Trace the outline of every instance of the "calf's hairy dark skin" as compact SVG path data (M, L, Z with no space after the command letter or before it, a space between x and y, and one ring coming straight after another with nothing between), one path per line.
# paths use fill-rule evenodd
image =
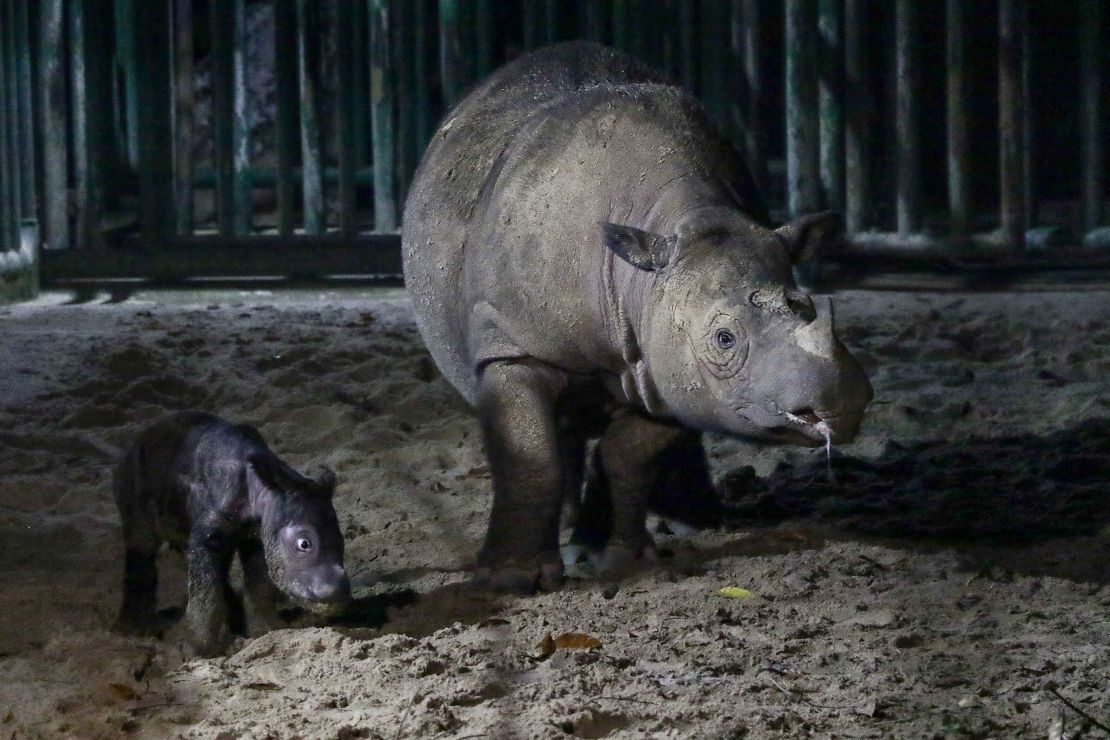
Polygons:
M557 588L564 574L558 546L561 501L579 496L587 437L596 436L610 507L602 569L614 573L652 552L645 526L646 507L667 479L664 467L677 449L703 484L708 478L698 433L710 431L760 440L810 445L853 438L873 392L863 370L835 335L831 304L798 291L791 265L811 254L839 230L839 218L829 213L807 215L774 229L738 151L723 138L693 98L624 55L595 44L574 41L525 55L495 73L448 113L429 146L406 201L402 239L405 277L420 331L443 374L478 410L493 479L494 498L487 535L479 556L479 579L507 589ZM594 508L586 500L578 515L588 518Z
M336 478L328 469L315 479L305 477L276 457L254 427L232 424L216 416L200 412L181 412L164 418L145 430L126 454L114 474L114 492L122 523L125 546L124 595L116 629L131 634L156 634L157 553L164 541L187 554L188 598L186 617L194 650L205 657L223 652L233 634L245 634L246 619L242 603L229 584L228 571L236 553L240 557L247 594L255 617L269 628L280 626L275 604L279 589L299 605L317 612L336 611L350 600L350 587L343 565L344 545L332 501Z

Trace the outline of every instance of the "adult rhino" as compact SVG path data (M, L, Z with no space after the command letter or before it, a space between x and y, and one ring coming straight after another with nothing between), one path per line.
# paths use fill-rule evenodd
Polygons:
M500 69L456 106L435 133L411 186L403 221L404 272L420 332L444 376L477 408L493 478L494 498L488 531L479 556L479 579L504 589L556 588L564 578L558 539L563 491L578 495L586 438L596 436L611 500L611 535L601 563L613 570L651 551L644 510L669 449L688 450L700 430L809 446L853 438L872 393L866 374L834 334L831 303L815 303L793 283L791 263L812 252L839 227L834 214L811 215L772 229L746 166L692 97L619 52L594 44L574 41L529 54ZM692 473L704 480L704 455L699 455Z

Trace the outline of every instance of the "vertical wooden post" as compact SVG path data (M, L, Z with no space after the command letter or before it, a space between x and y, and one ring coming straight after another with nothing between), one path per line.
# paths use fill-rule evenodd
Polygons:
M605 39L605 13L605 0L582 0L580 4L580 30L585 39L602 43ZM681 3L685 5L689 3Z
M1103 75L1100 63L1102 40L1101 32L1104 19L1104 0L1083 0L1080 7L1081 118L1080 143L1082 167L1082 218L1084 230L1090 231L1100 225L1102 219L1103 201L1103 179L1105 172L1105 155L1102 139L1102 89Z
M212 62L213 118L217 179L217 213L221 235L242 235L250 232L249 130L246 118L245 52L246 40L245 15L245 0L211 0L213 45Z
M820 209L820 173L818 111L816 76L816 23L814 0L786 0L785 14L786 82L787 172L788 206L791 217Z
M10 3L0 2L0 277L5 273L3 269L8 252L18 249L18 224L17 211L20 200L19 185L19 169L15 164L15 143L12 136L13 126L16 116L16 98L10 96L15 71L11 62L13 57L8 53L12 44Z
M373 144L374 180L374 229L379 232L396 230L397 214L394 192L393 154L395 141L393 119L394 96L390 46L390 3L386 0L370 0L369 24L371 99L371 117Z
M971 199L968 175L969 169L969 150L966 50L965 28L967 23L966 0L947 0L946 15L947 121L947 163L948 197L951 231L958 236L964 236L969 232Z
M411 3L396 3L391 5L392 35L392 51L396 77L397 105L394 157L396 196L401 203L404 199L415 165L415 152L419 145L420 125L417 119L418 97L413 94L430 84L422 59L416 35L423 32L414 14L422 10L424 0L416 0Z
M76 219L75 248L93 247L98 232L99 218L98 200L91 169L91 152L89 142L89 78L86 63L86 2L82 0L71 0L68 4L68 37L69 43L71 119L74 188L75 192Z
M868 22L865 6L867 0L845 0L844 30L845 36L845 95L846 117L845 154L845 216L846 230L850 234L864 230L869 194L870 160L869 151L870 130L870 100L866 49L867 45L865 32Z
M522 8L523 12L523 40L525 49L535 49L552 43L557 39L558 9L556 0L523 0Z
M139 187L139 214L145 240L156 240L172 233L176 225L173 209L174 205L172 103L171 80L171 17L170 0L145 0L135 4L134 28L142 31L135 37L137 103L139 138L138 165Z
M731 19L728 6L716 0L702 0L699 12L701 32L699 40L701 76L700 85L702 100L719 127L730 137L735 134L729 114L729 90L731 86L730 75L739 72L728 61ZM637 41L642 49L645 45L642 30L637 36Z
M275 32L275 57L274 61L276 92L276 141L278 160L277 187L277 199L279 215L279 233L285 237L294 234L297 190L294 168L298 159L299 140L298 135L298 55L289 52L298 45L297 12L295 0L275 0L274 12Z
M355 178L357 166L355 135L355 101L356 92L354 70L354 18L352 2L339 2L337 10L337 63L338 103L336 112L338 135L338 206L340 231L348 236L353 235L357 229Z
M844 53L843 42L843 0L819 0L818 11L819 55L820 164L822 188L825 207L840 211L844 209L844 145L843 78Z
M678 4L678 18L679 34L678 43L680 80L684 88L694 94L700 91L700 79L698 59L698 40L699 36L698 13L699 4L688 0L681 0Z
M433 114L431 100L431 83L427 62L431 47L429 42L431 22L429 18L427 0L418 0L414 5L414 11L411 17L411 45L407 47L412 61L405 59L404 66L410 76L411 86L403 89L412 90L411 131L408 138L411 151L409 155L411 164L404 183L405 192L410 176L421 156L424 148L432 135L437 116Z
M369 39L368 0L351 0L353 7L351 11L351 33L353 76L353 100L355 163L356 169L368 164L371 144L369 101Z
M920 172L920 153L918 123L919 71L917 40L917 0L897 0L895 12L896 94L896 156L897 228L899 235L906 236L919 230L921 225Z
M141 4L145 0L116 0L115 5L116 53L121 80L122 135L119 145L119 150L125 153L125 160L133 171L138 165L139 134L138 111L136 30L135 23L136 3Z
M733 123L741 133L747 163L758 186L766 197L769 184L764 137L762 108L765 104L764 77L760 40L761 18L759 0L740 0L732 5L732 35L733 57L743 71L739 81L742 94L733 97Z
M477 4L476 19L477 40L476 45L477 77L482 79L496 68L494 48L494 29L495 21L493 0L476 0Z
M474 80L475 43L476 39L472 0L439 0L440 42L440 56L445 106L453 106Z
M194 224L193 161L195 97L193 76L194 36L193 0L174 0L174 68L173 72L174 82L174 194L176 217L176 233L180 235L192 235Z
M306 234L321 234L325 230L323 187L321 160L321 143L318 119L319 37L320 25L315 0L296 0L298 25L297 32L297 50L300 97L300 119L304 229Z
M70 246L68 211L66 118L67 96L63 54L64 0L41 0L40 6L39 30L40 34L39 47L40 58L39 77L42 104L42 144L44 212L44 247L50 249L64 249Z
M27 2L15 2L14 6L15 16L12 24L15 35L16 66L8 72L14 76L17 87L18 103L18 130L17 141L22 144L16 154L19 158L18 167L22 184L20 209L22 219L36 219L36 169L34 140L36 131L33 101L35 82L32 77L33 69L31 58L31 27L29 22Z
M1027 214L1025 209L1024 132L1024 66L1021 28L1026 5L1023 0L999 0L999 48L998 57L999 71L1000 221L1002 237L1013 251L1018 252L1024 250L1024 235L1027 228Z

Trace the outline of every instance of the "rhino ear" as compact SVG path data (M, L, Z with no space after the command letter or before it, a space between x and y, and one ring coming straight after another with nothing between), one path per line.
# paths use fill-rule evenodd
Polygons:
M629 226L615 224L608 222L600 222L604 244L623 260L640 269L650 271L661 269L669 263L674 241L663 236Z
M834 243L839 237L842 230L842 220L837 212L827 211L800 217L778 228L775 233L781 238L788 250L792 263L799 264L810 262L816 257L830 244Z

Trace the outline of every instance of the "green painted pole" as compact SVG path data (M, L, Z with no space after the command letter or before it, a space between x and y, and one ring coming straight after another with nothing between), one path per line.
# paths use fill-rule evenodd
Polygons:
M388 0L369 0L369 52L370 64L372 148L374 167L374 229L379 232L392 231L397 228L397 215L393 161L395 141L393 116L394 108L393 68L391 63L390 34L390 4Z
M174 0L174 49L173 53L174 69L174 193L176 219L175 230L178 235L189 235L194 231L194 208L193 185L194 174L193 157L195 101L194 84L194 35L193 0Z
M43 246L48 249L64 249L70 246L67 181L68 168L67 153L67 125L66 108L68 99L64 69L64 0L42 0L39 5L39 47L40 61L38 74L42 107L42 138L44 233Z
M558 35L558 7L555 0L523 0L523 39L525 48L530 50L554 43Z
M294 0L275 0L274 12L275 34L275 58L274 63L276 95L276 140L278 167L276 183L278 211L278 227L280 235L289 236L294 233L297 204L297 184L294 169L298 163L300 145L298 124L299 108L298 77L298 55L289 51L297 48L298 41L297 20L297 8Z
M368 38L369 26L367 0L352 0L351 35L353 74L353 104L355 163L356 168L368 164L371 146L369 84L369 42Z
M319 66L319 49L318 34L320 26L314 0L297 0L298 36L297 50L300 91L300 117L304 229L307 234L321 234L325 230L323 190L321 163L321 145L317 106Z
M819 70L820 165L824 208L843 211L845 202L844 163L843 67L844 63L843 31L843 0L818 0Z
M1007 245L1015 254L1024 251L1024 238L1028 223L1025 194L1026 178L1024 149L1026 140L1024 131L1026 98L1023 81L1025 48L1022 30L1026 8L1024 0L999 0L999 33L998 63L999 81L999 158L1000 222L1002 235Z
M820 171L818 107L816 77L816 9L813 0L787 0L785 11L786 89L787 198L790 215L795 217L820 209Z
M357 92L355 81L354 56L354 17L352 1L338 3L336 35L337 58L338 103L336 112L337 122L339 180L338 207L339 225L342 233L352 235L357 229L356 190L355 174L357 167L357 159L355 137L355 99Z

